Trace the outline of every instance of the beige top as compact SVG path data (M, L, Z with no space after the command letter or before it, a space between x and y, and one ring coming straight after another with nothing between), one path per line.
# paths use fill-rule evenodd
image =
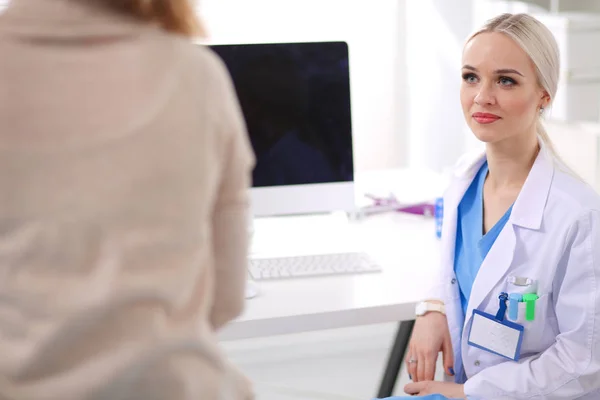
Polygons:
M219 350L214 331L240 314L243 308L247 249L247 191L254 159L232 86L223 64L210 51L148 25L106 11L93 9L85 0L16 0L0 19L0 399L68 400L74 399L215 400L224 375L232 370ZM231 399L249 398L247 383L241 377Z

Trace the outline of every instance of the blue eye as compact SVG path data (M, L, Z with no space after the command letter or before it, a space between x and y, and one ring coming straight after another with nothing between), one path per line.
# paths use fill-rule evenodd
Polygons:
M511 86L516 85L516 81L514 79L507 77L501 77L499 80L500 85L503 86Z
M472 84L477 82L477 78L475 74L470 73L466 73L462 75L463 80L467 83Z

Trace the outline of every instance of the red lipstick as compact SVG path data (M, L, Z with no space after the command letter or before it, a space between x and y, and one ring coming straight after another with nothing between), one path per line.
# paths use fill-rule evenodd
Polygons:
M502 119L497 115L489 113L483 113L477 112L472 115L473 119L475 119L478 123L483 124L490 124L500 119Z

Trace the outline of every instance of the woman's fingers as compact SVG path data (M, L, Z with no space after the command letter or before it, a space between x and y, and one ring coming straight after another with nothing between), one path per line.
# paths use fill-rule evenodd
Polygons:
M407 369L409 376L411 379L416 381L417 377L417 363L415 362L411 362L411 360L415 360L418 358L413 354L417 354L411 350L406 360Z
M425 359L425 355L422 351L417 358L417 382L419 382L425 380L425 365L426 367Z
M408 374L413 382L432 381L435 379L435 373L438 355L440 350L436 351L431 348L431 346L421 346L413 344L409 345L408 354L404 360Z
M448 336L444 341L442 349L443 353L443 360L444 368L446 372L449 376L454 376L455 373L453 369L454 363L454 355L451 340Z
M434 380L435 375L435 371L437 359L437 354L433 352L427 351L422 351L417 358L417 379L413 374L413 379L415 382L426 381L430 381Z
M433 381L435 376L436 360L437 362L435 355L429 354L428 353L423 361L424 365L424 373L423 380L428 381Z
M406 385L405 385L404 389L405 393L406 393L413 396L418 395L422 395L424 390L427 383L426 382L422 382L420 383L410 383ZM402 398L404 397L399 397Z

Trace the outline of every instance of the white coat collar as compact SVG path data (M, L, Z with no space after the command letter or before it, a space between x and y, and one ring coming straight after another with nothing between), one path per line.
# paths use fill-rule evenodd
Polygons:
M553 156L548 148L541 139L537 139L541 149L515 202L508 222L514 225L529 229L538 230L541 226L544 211L554 174L554 165ZM455 170L455 174L459 179L471 182L487 158L484 150L466 155L458 164Z
M540 145L541 149L523 186L514 204L509 221L514 225L533 230L539 230L541 226L544 212L555 171L553 159L554 157L542 142Z

